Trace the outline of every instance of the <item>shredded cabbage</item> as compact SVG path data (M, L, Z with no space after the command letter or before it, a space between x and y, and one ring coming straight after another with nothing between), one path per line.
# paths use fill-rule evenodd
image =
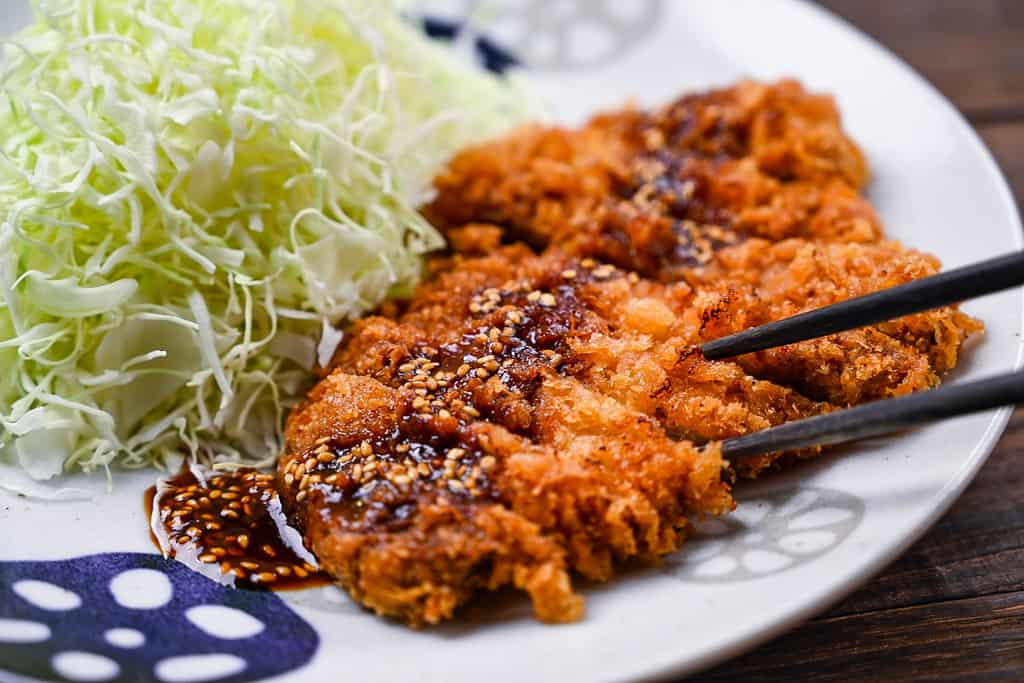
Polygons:
M39 481L72 469L149 466L183 452L216 463L268 464L279 453L283 415L309 381L314 364L329 360L341 339L334 324L372 309L386 296L408 291L420 275L420 257L443 242L415 208L429 198L431 176L456 148L504 129L525 113L519 91L462 63L405 22L392 2L371 0L37 0L37 24L4 43L0 83L0 465L0 487L13 467Z

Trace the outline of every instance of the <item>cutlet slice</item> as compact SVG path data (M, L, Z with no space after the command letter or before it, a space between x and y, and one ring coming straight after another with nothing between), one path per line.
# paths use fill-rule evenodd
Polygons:
M733 507L718 447L699 448L669 438L656 419L590 389L564 372L566 341L585 317L570 288L540 292L522 279L500 290L487 288L471 300L460 329L430 338L427 329L379 318L365 321L338 359L337 367L292 415L287 428L287 453L279 462L280 482L292 519L304 532L321 565L364 605L412 624L434 623L447 617L476 591L511 584L530 593L538 619L566 622L581 617L582 601L571 589L569 570L594 579L609 579L616 562L632 557L650 561L681 546L693 516L721 513ZM442 318L433 311L425 319L436 325Z
M757 238L719 252L714 265L694 275L696 287L717 292L715 321L701 332L702 341L936 274L941 267L937 258L911 250L893 241L864 244L825 243L794 239L774 243ZM749 374L795 388L808 397L845 407L934 387L956 363L967 338L984 330L982 324L952 305L874 325L738 357L737 362Z
M580 130L528 127L504 138L462 151L434 181L439 194L426 213L452 236L455 249L465 251L460 232L465 225L485 223L500 227L504 241L522 239L539 249L553 245L579 256L589 256L661 281L681 280L694 268L713 262L715 250L756 236L775 241L788 238L849 242L874 242L882 237L880 221L869 203L858 192L868 178L867 164L857 147L844 133L832 98L808 93L798 83L784 81L771 85L743 81L735 87L687 96L653 113L632 110L598 116Z
M430 418L412 410L409 390L391 388L372 378L336 372L319 384L305 405L294 413L288 424L288 454L279 461L279 484L293 519L304 529L306 542L318 556L322 569L344 586L356 600L380 614L395 617L413 625L434 623L451 616L455 608L477 591L511 584L530 593L539 619L555 622L580 618L583 601L572 592L564 549L535 523L496 500L498 465L514 453L526 458L539 448L492 425Z

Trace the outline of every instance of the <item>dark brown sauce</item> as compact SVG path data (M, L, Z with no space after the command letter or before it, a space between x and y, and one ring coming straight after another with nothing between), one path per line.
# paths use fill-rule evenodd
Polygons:
M514 281L478 293L468 307L476 324L454 341L435 348L425 344L416 345L408 355L393 358L373 375L378 381L397 390L394 428L371 436L355 433L341 441L325 436L307 452L293 455L281 467L283 490L294 496L300 516L312 495L312 507L352 532L378 527L395 533L409 524L409 516L424 497L440 493L452 504L499 500L494 478L500 476L501 464L472 425L482 419L527 436L533 426L523 406L546 373L561 372L573 359L567 340L582 322L584 307L576 291L585 284L624 276L618 269L586 259L561 272L549 275L532 284Z
M185 468L167 483L160 500L160 518L171 544L171 557L187 549L194 551L201 563L218 566L222 574L233 574L238 588L293 590L322 586L329 583L328 577L300 558L282 539L268 506L279 499L273 475L250 469L208 473L205 488L189 469ZM146 519L151 519L158 489L154 485L145 492ZM160 549L159 541L150 529L151 540Z

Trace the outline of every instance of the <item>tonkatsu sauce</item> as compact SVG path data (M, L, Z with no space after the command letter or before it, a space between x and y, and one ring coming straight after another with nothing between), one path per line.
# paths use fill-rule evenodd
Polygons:
M198 562L218 567L222 574L233 574L237 588L291 590L325 585L330 582L315 566L304 560L285 542L271 512L273 506L282 514L273 475L250 469L241 469L230 472L210 472L205 477L205 486L189 468L185 469L164 483L159 499L160 519L171 547L170 556L193 552ZM146 518L151 520L158 487L152 486L145 493ZM159 541L151 529L151 539L162 552Z

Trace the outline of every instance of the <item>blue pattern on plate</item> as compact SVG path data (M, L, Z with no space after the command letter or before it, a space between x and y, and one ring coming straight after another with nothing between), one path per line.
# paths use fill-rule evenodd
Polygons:
M474 48L481 65L489 71L499 74L503 74L510 69L520 65L520 60L508 51L487 37L482 35L477 37L474 42ZM451 42L457 38L465 26L462 22L455 22L434 17L427 16L422 18L423 29L428 36L438 41Z
M310 662L320 643L316 631L272 592L232 589L219 584L174 561L147 554L121 553L86 556L62 561L34 561L0 562L0 619L26 621L48 626L52 634L46 641L34 643L0 643L0 681L5 671L43 681L70 681L52 667L53 657L64 651L90 652L116 662L120 669L118 675L104 680L127 683L158 681L153 671L160 661L179 656L226 654L244 659L247 667L237 674L207 680L219 683L247 683L295 670ZM174 591L169 603L152 609L131 609L118 604L110 588L111 580L127 570L152 569L167 577ZM262 623L264 627L258 634L238 639L219 638L206 633L185 617L187 609L203 605L222 606L242 611ZM81 598L80 606L60 611L49 611L30 602L13 590L15 582L42 581L64 588ZM145 635L145 645L134 650L118 647L105 640L106 631L121 628L133 629Z

